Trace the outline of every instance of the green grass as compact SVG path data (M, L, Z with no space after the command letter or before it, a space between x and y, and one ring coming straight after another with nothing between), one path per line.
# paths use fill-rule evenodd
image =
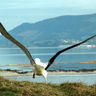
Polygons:
M50 83L46 85L45 83L36 83L24 81L22 82L17 81L13 81L6 79L2 77L0 77L0 96L96 96L96 85L89 86L85 85L82 83L68 83L70 82L59 84L52 84Z

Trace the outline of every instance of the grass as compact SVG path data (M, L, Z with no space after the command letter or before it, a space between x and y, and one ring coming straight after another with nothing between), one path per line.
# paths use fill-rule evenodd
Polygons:
M96 96L96 85L94 85L88 86L82 83L70 83L68 82L60 84L53 84L49 83L47 86L45 83L36 83L24 81L22 82L18 81L14 81L6 79L2 77L0 77L0 96Z

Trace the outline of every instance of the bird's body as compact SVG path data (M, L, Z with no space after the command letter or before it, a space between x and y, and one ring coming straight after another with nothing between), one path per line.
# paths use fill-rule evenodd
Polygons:
M35 77L35 75L43 76L47 84L47 71L45 70L46 64L41 62L39 58L36 58L35 60L36 64L34 64L33 77L34 79Z
M35 64L34 67L35 68L34 71L36 74L37 75L42 75L44 70L46 69L44 67L37 64Z
M86 42L95 37L96 37L96 35L93 36L81 42L68 47L57 52L56 54L51 57L47 64L46 63L42 63L39 58L37 58L34 60L31 55L27 48L24 46L9 34L5 29L1 23L0 24L0 30L1 34L15 44L23 50L26 55L29 59L31 64L34 68L33 73L33 78L35 78L35 75L40 75L38 76L42 75L44 78L47 84L47 70L51 65L51 63L52 65L54 61L57 57L58 56L63 52L67 51L68 50L78 46Z
M43 76L46 82L47 85L47 72L44 67L43 67L39 65L35 64L34 67L35 68L33 72L35 72L33 74L34 76L34 74L39 76Z

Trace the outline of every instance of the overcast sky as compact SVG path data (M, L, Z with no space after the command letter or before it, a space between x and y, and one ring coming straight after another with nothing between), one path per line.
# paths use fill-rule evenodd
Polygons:
M49 18L51 18L64 15L79 15L88 14L92 14L96 13L96 0L0 0L0 20L7 30L9 30L25 22L33 23Z

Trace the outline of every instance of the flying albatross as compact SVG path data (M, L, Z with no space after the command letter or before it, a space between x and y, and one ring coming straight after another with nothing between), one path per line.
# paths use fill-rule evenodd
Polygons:
M43 67L44 63L41 63L39 58L37 58L34 60L31 55L29 51L28 51L26 47L25 47L19 42L10 35L6 30L0 22L0 31L2 35L14 43L19 47L22 49L29 59L31 64L34 68L33 73L33 78L35 78L35 75L42 75L44 78L46 82L47 85L47 69L49 68L56 58L58 56L63 52L78 46L86 42L95 37L96 37L96 35L93 36L81 42L74 45L68 47L59 51L52 57L51 58L48 62L48 63L45 67L44 65Z

